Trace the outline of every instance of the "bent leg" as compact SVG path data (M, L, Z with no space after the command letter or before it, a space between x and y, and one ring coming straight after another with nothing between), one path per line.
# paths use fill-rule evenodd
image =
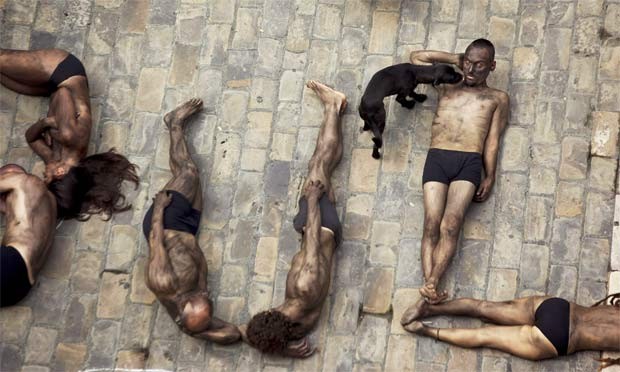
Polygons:
M343 93L334 90L316 81L308 81L307 86L315 91L323 103L324 107L324 117L319 134L315 150L310 160L308 168L308 176L303 187L304 191L309 182L318 180L326 187L326 191L333 203L334 198L330 180L331 175L341 159L343 150L341 120L341 115L346 105L346 98Z
M448 193L445 211L440 224L440 235L436 248L433 252L433 269L427 283L436 287L445 272L449 263L455 252L458 239L464 215L471 202L476 189L473 183L466 181L456 181L451 183L448 189Z
M20 88L15 83L25 86L41 88L46 86L52 74L60 62L61 62L69 55L66 51L58 49L49 49L30 51L0 49L0 72L1 82L9 88L11 83L16 88ZM28 92L17 91L18 93L29 94Z
M202 105L202 100L196 98L186 102L179 106L174 110L165 115L164 120L169 130L170 137L169 164L174 177L164 186L164 190L171 190L179 192L183 195L191 202L194 209L202 210L202 195L200 183L199 172L189 153L184 135L184 124L187 118L201 109Z
M532 360L539 360L554 357L558 355L553 346L536 327L527 325L523 326L496 326L471 329L443 328L442 329L424 326L419 321L405 327L405 329L411 332L438 339L460 347L471 348L486 347L503 351L521 358Z

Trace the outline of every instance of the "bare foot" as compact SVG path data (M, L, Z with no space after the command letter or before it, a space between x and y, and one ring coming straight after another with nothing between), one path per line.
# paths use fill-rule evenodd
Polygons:
M404 329L408 331L409 332L417 334L422 334L422 332L425 327L422 322L418 321L414 321L404 326Z
M306 86L314 90L325 105L331 104L335 104L341 114L345 110L347 105L346 96L342 93L335 90L315 80L311 80L307 82Z
M437 296L435 289L435 285L431 283L427 282L419 289L420 294L425 298L428 300L432 300L436 298Z
M413 321L421 318L425 316L427 306L427 302L424 298L420 298L415 304L411 306L406 310L401 318L401 325L405 326Z
M203 103L201 99L197 98L193 98L184 103L180 105L172 111L171 111L164 116L164 121L167 127L170 129L173 122L177 122L180 124L187 118L201 109Z
M427 282L424 286L420 288L420 292L423 296L424 300L430 304L437 304L447 299L448 297L448 292L446 291L437 292L435 285Z

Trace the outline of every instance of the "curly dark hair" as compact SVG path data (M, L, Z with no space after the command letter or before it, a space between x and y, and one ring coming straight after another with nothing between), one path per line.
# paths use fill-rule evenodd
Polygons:
M130 209L131 205L126 203L126 198L121 191L122 181L128 181L134 183L136 190L139 184L139 178L136 172L137 165L130 163L128 159L112 150L86 157L79 162L77 166L71 168L62 178L54 180L48 185L48 189L53 193L57 201L57 218L70 219L75 218L81 221L89 219L92 214L104 213L108 220L113 213L121 212Z
M280 353L285 350L289 341L298 340L305 336L300 323L293 322L281 312L272 309L258 313L251 319L247 326L246 335L250 343L255 347L263 352L270 353Z

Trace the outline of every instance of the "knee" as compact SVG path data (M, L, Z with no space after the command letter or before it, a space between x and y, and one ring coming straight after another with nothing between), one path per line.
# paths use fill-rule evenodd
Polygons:
M441 236L452 239L457 239L460 232L461 223L462 219L458 216L450 215L445 215L441 223L440 228L440 232Z
M199 177L199 172L195 165L193 164L188 164L186 165L185 165L181 172L180 176L183 177L190 179L198 179Z
M440 221L439 219L431 218L425 218L424 225L424 230L423 232L425 237L435 243L439 240L440 225Z

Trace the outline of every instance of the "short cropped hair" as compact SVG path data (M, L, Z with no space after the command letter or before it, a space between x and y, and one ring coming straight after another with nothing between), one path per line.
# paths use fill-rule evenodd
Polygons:
M472 48L480 48L487 49L489 53L490 57L490 60L493 61L494 59L495 52L495 48L492 42L488 40L483 38L479 38L470 43L468 47L466 48L466 52Z

